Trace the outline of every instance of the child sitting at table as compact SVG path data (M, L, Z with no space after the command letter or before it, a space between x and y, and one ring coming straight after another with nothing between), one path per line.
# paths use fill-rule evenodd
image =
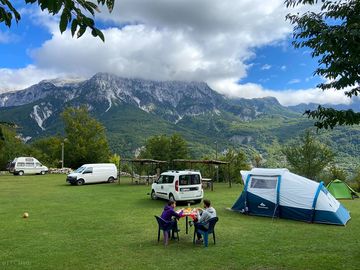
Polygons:
M183 211L180 211L180 213L177 213L174 209L176 206L176 202L172 200L169 200L166 206L165 206L161 215L161 218L165 220L166 221L171 223L172 233L172 238L175 239L174 233L180 231L177 226L177 218L178 220L181 216Z
M203 231L207 231L209 227L208 221L212 218L216 217L216 211L212 206L211 208L211 204L210 200L205 199L203 202L204 204L204 209L199 208L199 214L197 220L195 220L194 224L196 228L201 230ZM201 243L202 241L202 235L199 233L197 233L197 242L195 243Z

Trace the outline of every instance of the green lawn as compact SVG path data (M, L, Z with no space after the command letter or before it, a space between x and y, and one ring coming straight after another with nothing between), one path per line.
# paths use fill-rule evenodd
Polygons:
M149 187L141 185L119 184L105 184L87 185L79 187L65 184L65 175L27 176L19 177L9 176L0 176L0 269L186 269L360 269L360 199L342 202L351 212L352 218L346 227L312 224L286 220L246 216L231 212L225 209L231 206L240 194L241 186L237 185L230 189L225 185L216 184L214 192L206 191L206 197L211 199L220 219L217 225L217 243L214 247L211 240L208 249L192 244L192 227L189 234L185 235L185 221L180 219L180 242L171 241L168 248L157 242L157 226L154 216L161 213L165 201L151 201L148 195ZM26 211L30 215L28 219L23 219L22 214Z

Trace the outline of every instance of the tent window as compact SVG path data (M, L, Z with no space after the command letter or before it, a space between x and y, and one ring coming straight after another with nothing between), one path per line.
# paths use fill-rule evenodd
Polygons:
M268 189L274 189L276 188L277 180L273 179L268 179L252 178L251 184L250 186L251 188Z

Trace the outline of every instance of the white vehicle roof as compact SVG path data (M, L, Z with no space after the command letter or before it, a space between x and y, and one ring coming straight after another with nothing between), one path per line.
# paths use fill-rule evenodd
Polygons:
M40 163L36 158L32 157L18 157L14 159L13 162L38 162Z
M177 175L192 174L196 174L200 175L202 174L198 171L186 170L171 170L169 171L164 172L161 174L170 175Z
M106 167L115 166L115 164L113 163L96 163L94 164L84 164L80 167Z

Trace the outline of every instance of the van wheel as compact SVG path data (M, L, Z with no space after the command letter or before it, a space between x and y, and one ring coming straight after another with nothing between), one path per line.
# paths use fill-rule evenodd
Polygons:
M79 186L80 186L84 184L84 180L82 179L80 179L76 181L76 185Z
M111 183L112 183L116 180L115 179L114 177L109 177L108 181L106 182Z
M46 172L45 171L41 171L40 173L41 175L45 175Z
M153 200L157 200L158 199L154 190L152 190L151 195L151 199Z
M169 196L169 200L172 201L176 201L173 195L174 194L170 194Z
M21 176L25 173L23 171L19 171L18 174L20 176Z

